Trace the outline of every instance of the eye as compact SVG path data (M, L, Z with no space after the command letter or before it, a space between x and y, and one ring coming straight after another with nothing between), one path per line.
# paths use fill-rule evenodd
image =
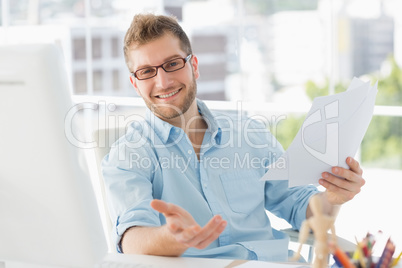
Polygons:
M177 59L167 62L165 66L164 65L165 69L171 70L169 69L173 69L173 70L179 67L181 67L181 59Z
M146 69L142 69L139 71L140 75L146 75L154 72L155 71L154 68L144 68Z
M137 78L146 78L154 76L156 73L156 69L152 67L148 67L150 68L144 68L137 71L136 74Z

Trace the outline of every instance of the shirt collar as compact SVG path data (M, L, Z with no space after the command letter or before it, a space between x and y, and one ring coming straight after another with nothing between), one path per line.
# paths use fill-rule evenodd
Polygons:
M219 144L221 143L221 139L222 133L221 128L220 128L218 123L213 115L209 109L205 104L204 102L198 99L197 100L197 105L200 112L206 122L208 126L207 132L208 131L209 131L214 139L215 139L216 143Z
M147 107L146 112L146 120L159 138L164 144L166 144L171 132L174 127L174 126L164 121L158 117Z
M146 121L147 121L163 143L166 144L169 138L175 131L176 127L164 121L152 113L150 109L147 106L146 111ZM207 131L211 133L212 136L215 140L218 145L221 141L222 131L210 110L208 108L203 101L197 99L197 104L199 111L208 125Z

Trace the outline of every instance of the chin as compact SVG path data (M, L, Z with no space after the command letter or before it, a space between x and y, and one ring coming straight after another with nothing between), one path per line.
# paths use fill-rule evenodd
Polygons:
M160 117L167 120L179 117L183 115L183 112L179 112L175 110L169 111L161 111L155 110L154 112Z

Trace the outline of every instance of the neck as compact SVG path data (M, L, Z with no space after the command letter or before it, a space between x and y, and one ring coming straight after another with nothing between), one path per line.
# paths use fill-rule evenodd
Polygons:
M185 132L188 135L195 130L200 129L205 129L206 124L202 117L198 111L198 108L197 103L195 98L193 102L187 111L181 116L176 117L171 119L162 119L165 121L176 127L182 128Z
M198 110L197 102L196 103L196 99L189 108L182 116L171 119L165 121L176 127L182 128L187 135L190 140L197 155L199 154L203 139L205 131L208 126L204 119L202 117Z

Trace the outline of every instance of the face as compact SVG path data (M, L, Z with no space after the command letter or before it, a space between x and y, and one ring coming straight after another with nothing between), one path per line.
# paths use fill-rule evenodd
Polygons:
M196 57L192 56L182 69L172 72L165 72L162 68L158 68L157 76L144 80L139 80L132 76L130 78L131 82L139 95L143 98L149 109L162 119L167 120L175 118L187 112L191 106L195 103L196 89L196 80L199 76L198 67L198 61ZM179 39L169 34L165 34L164 36L147 44L138 47L134 47L129 51L128 56L132 64L131 71L134 72L139 69L149 66L158 66L165 62L178 57L183 58L188 56L185 52L181 50Z

